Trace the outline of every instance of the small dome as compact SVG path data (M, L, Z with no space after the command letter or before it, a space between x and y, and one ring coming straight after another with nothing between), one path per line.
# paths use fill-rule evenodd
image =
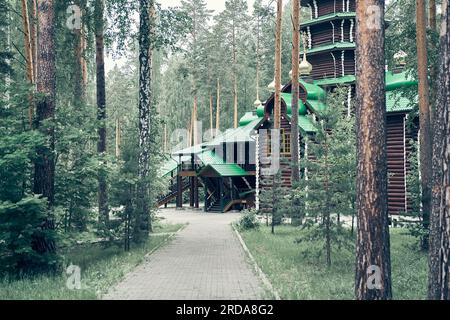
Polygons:
M406 64L406 59L408 56L408 54L401 50L402 51L397 52L394 56L395 64L399 66L405 66Z
M269 87L267 87L270 92L275 92L275 87L276 89L275 84L275 79L267 86Z
M299 68L299 72L300 76L302 76L307 75L307 76L311 75L312 70L313 68L311 64L307 61L306 57L305 56L303 60L300 64Z
M262 103L258 98L256 101L255 99L254 105L256 109L263 104Z

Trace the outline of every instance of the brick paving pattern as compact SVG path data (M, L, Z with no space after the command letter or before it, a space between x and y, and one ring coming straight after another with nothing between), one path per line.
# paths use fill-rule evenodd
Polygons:
M177 223L190 223L185 229L175 236L170 243L166 245L147 258L145 262L125 277L123 281L109 292L104 298L109 300L251 300L263 298L264 292L260 279L256 276L230 224L234 220L238 219L238 214L208 214L198 211L165 209L160 212L160 216L166 218L168 222Z

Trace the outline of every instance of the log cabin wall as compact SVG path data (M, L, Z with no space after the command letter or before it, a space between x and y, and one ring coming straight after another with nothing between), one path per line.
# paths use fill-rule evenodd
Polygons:
M280 160L281 182L282 187L289 189L292 187L292 171L291 164L292 158L291 154L281 153L280 151ZM288 119L287 114L287 110L286 105L282 100L281 109L281 119L280 126L282 131L287 135L291 136L291 125ZM273 179L271 176L267 176L263 177L260 171L260 189L262 193L270 191L273 186ZM260 204L260 211L265 214L272 212L272 206L269 201L265 201ZM260 152L266 152L266 155L269 148L269 144L272 142L269 139L265 140L260 140ZM269 164L264 164L260 163L260 170L269 169L271 165ZM266 122L265 126L262 128L268 130L273 129L272 123ZM281 134L280 136L281 140L282 138Z
M307 36L307 56L308 60L313 66L312 76L314 80L340 77L355 74L355 47L354 43L355 39L355 0L316 0L314 1L303 1L301 5L311 7L314 18L301 26L301 32ZM331 16L321 20L316 19L333 13L337 16ZM346 13L346 15L336 15L342 12Z
M301 5L309 8L312 12L312 16L315 18L324 16L330 14L340 12L356 11L356 4L354 0L302 0Z
M408 192L407 177L411 170L410 158L412 151L411 140L417 141L418 133L416 124L411 129L407 124L407 115L402 113L400 114L389 114L387 117L387 152L388 172L389 176L388 181L388 208L389 214L394 215L402 214L410 212L412 208L411 199L408 198Z
M356 71L355 60L355 52L352 50L337 50L333 51L324 52L319 54L312 55L307 59L313 66L312 76L314 80L319 80L323 79L340 77L350 75L355 75Z

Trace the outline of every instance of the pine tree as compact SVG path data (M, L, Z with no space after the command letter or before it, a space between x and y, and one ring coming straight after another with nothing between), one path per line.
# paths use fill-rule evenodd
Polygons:
M300 46L300 9L298 0L292 0L293 8L292 21L293 27L292 31L293 35L292 60L292 107L291 130L292 170L292 181L294 185L300 180L300 174L298 165L299 163L299 145L300 147L298 121L299 110L298 102L299 100L299 85L298 81L299 77L299 68Z
M419 117L420 123L420 154L421 168L422 208L422 214L424 229L428 229L431 209L431 188L432 170L430 165L432 157L432 136L430 118L429 82L428 81L428 58L426 32L426 8L424 0L416 0L417 21L416 25L417 35L417 52L418 66L419 88L419 105L420 113ZM429 237L425 237L421 247L426 250L428 246Z
M105 72L105 60L104 31L105 27L104 6L104 0L96 0L94 9L95 21L96 62L97 100L97 120L99 121L97 150L101 165L98 175L98 197L99 219L100 227L105 230L109 221L108 190L106 171L104 167L106 167L107 138L106 123L106 95Z
M318 120L311 119L316 129L316 133L306 141L308 150L303 160L301 169L305 176L294 190L294 198L300 206L292 209L302 211L304 218L303 228L309 228L313 231L308 235L313 239L325 242L323 246L325 253L327 266L330 267L332 262L332 248L350 247L348 233L344 228L341 221L341 217L353 217L355 209L356 151L356 146L355 120L353 116L348 117L344 106L348 90L341 88L330 94L327 99L327 109L318 115Z
M55 149L54 122L56 99L56 71L55 48L55 19L54 4L53 0L38 0L39 31L38 54L37 60L38 68L38 76L36 80L37 86L37 92L44 96L38 101L36 108L36 127L48 140L48 144L40 147L37 151L37 158L35 162L34 181L33 192L47 199L50 210L53 208L55 200L54 186L55 182L55 162L54 153ZM48 241L44 238L37 238L34 249L40 253L54 253L56 249L55 241ZM53 217L50 213L43 225L43 229L54 230L55 226Z
M357 1L356 6L357 17L356 30L357 47L356 52L357 98L356 111L357 109L358 155L357 188L357 212L358 222L355 295L358 300L392 299L391 280L390 243L388 220L387 195L387 184L386 135L385 68L384 35L385 31L384 22L384 0L368 0L366 1ZM380 283L368 283L373 279L367 275L373 270L379 271Z

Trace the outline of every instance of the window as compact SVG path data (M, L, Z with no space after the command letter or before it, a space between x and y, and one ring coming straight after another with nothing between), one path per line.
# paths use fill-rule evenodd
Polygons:
M283 155L291 155L291 133L286 131L285 129L281 129L280 132L280 154ZM272 137L271 130L268 130L267 143L267 154L270 155L272 154Z
M281 145L281 154L284 155L290 155L291 153L291 136L290 132L286 132L285 129L282 129L281 132L281 140L282 138Z

